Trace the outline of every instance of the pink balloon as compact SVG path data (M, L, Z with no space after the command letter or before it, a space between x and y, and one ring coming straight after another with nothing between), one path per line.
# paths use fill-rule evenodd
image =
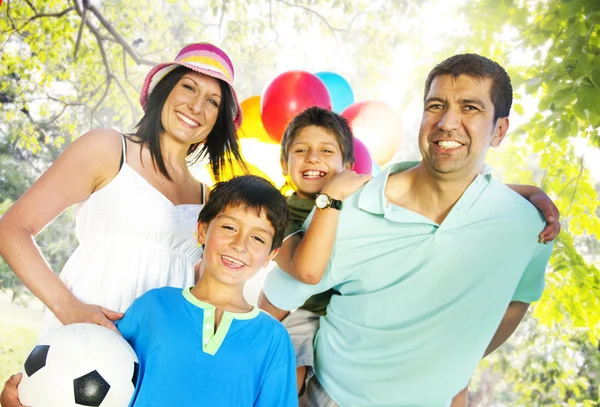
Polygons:
M388 162L395 154L400 147L402 135L402 125L400 117L398 113L384 102L371 100L358 102L351 105L344 110L341 115L347 119L352 129L354 136L359 139L365 144L373 159L377 164L382 165Z
M358 174L371 174L373 165L371 156L365 144L355 137L353 137L353 143L355 160L355 164L353 170Z

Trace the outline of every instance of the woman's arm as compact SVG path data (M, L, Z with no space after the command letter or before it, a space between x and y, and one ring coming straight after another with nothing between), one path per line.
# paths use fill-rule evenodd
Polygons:
M542 213L546 220L546 226L542 232L538 236L540 243L546 243L553 240L557 236L560 231L560 224L559 220L560 214L557 207L547 194L544 191L537 187L528 185L512 184L507 184L508 187L528 200Z
M81 303L69 290L51 269L39 249L34 239L36 235L66 209L76 203L85 200L94 192L110 182L118 172L121 153L121 137L116 131L108 129L90 131L71 144L39 179L22 195L0 219L0 253L8 264L25 286L49 308L63 324L78 322L90 322L100 324L117 331L110 319L119 319L123 314L113 312L100 307Z

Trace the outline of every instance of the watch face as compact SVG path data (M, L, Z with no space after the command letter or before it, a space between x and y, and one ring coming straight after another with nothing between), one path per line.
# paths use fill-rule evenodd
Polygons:
M327 195L323 194L321 194L316 197L315 204L317 207L318 208L322 209L326 207L328 203L329 200Z

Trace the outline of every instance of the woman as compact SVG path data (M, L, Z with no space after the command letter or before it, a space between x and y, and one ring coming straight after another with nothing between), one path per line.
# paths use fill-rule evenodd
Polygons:
M0 220L0 253L21 280L49 309L40 333L63 324L86 322L100 324L116 331L113 320L119 319L134 299L150 289L165 286L186 287L194 284L193 263L201 254L194 237L195 219L208 194L208 189L194 178L187 165L204 156L208 157L215 179L228 160L242 161L235 133L242 120L241 111L233 85L234 69L229 57L213 44L200 43L187 46L181 50L174 61L155 66L145 79L140 97L145 112L134 133L124 136L111 129L94 129L77 139L23 195ZM34 237L62 211L77 203L76 227L79 245L58 277L50 268L35 243Z

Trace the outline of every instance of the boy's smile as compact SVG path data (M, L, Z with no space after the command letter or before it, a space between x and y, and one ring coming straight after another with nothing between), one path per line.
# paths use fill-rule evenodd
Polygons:
M313 199L333 176L342 170L351 168L351 164L344 164L340 146L336 137L320 127L311 125L304 128L300 131L290 146L287 161L281 163L284 175L290 175L298 196L302 199Z

